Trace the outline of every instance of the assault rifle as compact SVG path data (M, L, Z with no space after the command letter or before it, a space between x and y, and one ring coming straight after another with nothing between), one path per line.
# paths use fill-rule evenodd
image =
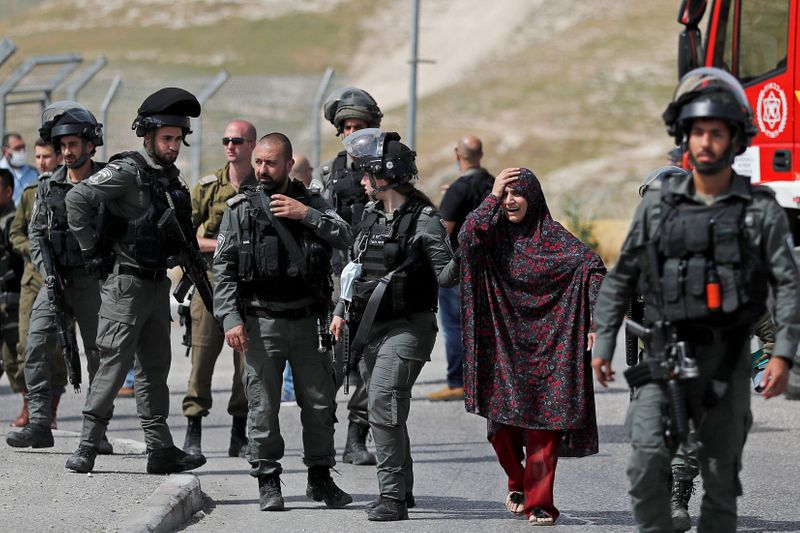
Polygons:
M349 304L346 304L346 309L342 326L341 334L342 354L343 380L344 379L343 391L345 395L349 395L349 382L351 346L350 334L350 330L348 322L349 316Z
M47 290L50 309L55 315L57 333L67 368L69 381L73 386L76 393L81 392L81 368L73 317L68 315L64 294L64 282L56 267L50 242L45 237L39 237L38 242L41 254L43 266L45 271L44 284Z
M186 303L191 301L192 295L189 295L187 299L180 301L177 308L177 312L179 319L179 325L184 327L184 333L182 337L182 345L186 347L185 357L189 357L192 345L192 321L190 309L190 304Z
M685 390L682 381L698 377L699 373L695 359L691 355L690 345L684 341L677 341L676 327L668 322L659 321L649 329L632 320L625 320L626 332L643 340L647 347L649 357L641 362L628 368L623 374L631 388L638 387L651 382L658 383L664 390L669 401L668 416L665 420L665 437L672 446L685 442L689 432L689 420Z
M157 225L158 229L162 231L171 239L177 239L180 251L167 259L167 266L171 268L180 266L184 274L172 294L178 302L183 302L188 292L193 285L200 296L207 310L213 313L213 290L206 273L208 268L206 261L202 256L195 236L186 233L177 218L174 208L170 207L164 211Z

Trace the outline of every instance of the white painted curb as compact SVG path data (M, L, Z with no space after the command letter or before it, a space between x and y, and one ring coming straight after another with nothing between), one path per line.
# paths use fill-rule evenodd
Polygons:
M119 530L123 533L139 533L143 532L164 533L173 531L186 524L194 514L201 510L203 506L202 494L199 479L193 474L171 474L148 499L141 505L132 509L129 518Z

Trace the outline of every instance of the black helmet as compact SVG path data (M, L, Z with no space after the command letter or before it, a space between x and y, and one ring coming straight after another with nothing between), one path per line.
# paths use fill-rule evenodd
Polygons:
M137 116L132 125L138 137L143 137L145 133L166 126L180 127L183 131L184 136L184 143L188 146L185 139L191 133L189 117L199 117L201 110L201 105L195 96L182 88L168 87L159 90L147 97L138 109Z
M717 118L726 121L731 127L733 148L728 163L732 163L733 157L744 152L758 131L753 120L753 113L744 91L738 80L726 71L712 67L702 67L690 71L682 77L674 93L673 100L662 115L669 132L676 140L676 144L683 145L686 141L693 120L699 118Z
M353 118L364 120L370 128L376 128L380 126L383 115L374 98L364 90L354 87L343 87L330 94L324 105L324 117L336 127L338 136L343 130L343 124L346 119Z
M65 100L52 103L42 112L42 122L38 133L43 140L52 144L56 152L60 154L60 138L69 135L79 136L91 142L95 147L103 145L102 124L98 123L94 115L83 106L73 101Z
M409 183L417 177L417 167L415 163L416 153L400 142L401 136L396 132L383 132L376 128L366 128L352 133L344 139L343 144L348 154L348 158L353 169L367 171L373 188L378 192ZM389 185L385 187L378 187L375 183L375 177L389 181Z

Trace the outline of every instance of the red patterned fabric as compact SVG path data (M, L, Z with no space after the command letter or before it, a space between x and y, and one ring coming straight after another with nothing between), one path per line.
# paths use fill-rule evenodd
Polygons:
M464 383L466 410L488 418L490 439L497 423L531 429L558 430L563 432L558 455L579 457L597 453L597 432L591 368L587 340L591 325L591 313L605 269L599 257L551 217L538 180L530 170L524 168L519 179L510 185L528 200L526 217L518 225L509 222L496 197L490 194L467 218L459 235L461 245L462 333L464 348Z

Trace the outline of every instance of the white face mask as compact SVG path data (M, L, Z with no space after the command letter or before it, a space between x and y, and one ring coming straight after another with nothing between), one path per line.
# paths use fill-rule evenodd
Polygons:
M23 150L12 151L9 160L9 164L13 167L18 168L26 164L26 150L22 149Z

